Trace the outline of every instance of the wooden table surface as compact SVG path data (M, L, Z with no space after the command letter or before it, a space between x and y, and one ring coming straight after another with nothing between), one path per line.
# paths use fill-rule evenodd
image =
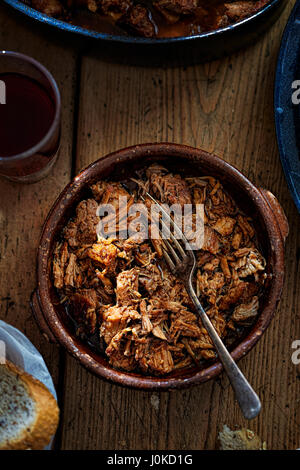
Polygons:
M43 355L56 383L61 411L60 425L55 444L56 449L182 449L217 449L218 433L225 423L232 428L246 426L259 434L267 443L268 449L294 449L300 446L300 366L293 365L291 358L293 341L300 338L300 313L297 265L299 258L299 217L287 187L278 155L273 118L273 86L276 61L282 33L292 6L291 1L280 19L255 45L222 60L184 68L146 68L108 63L68 39L37 26L2 4L0 8L0 48L22 52L40 60L53 74L62 93L62 143L59 160L52 172L44 181L30 185L18 185L2 179L0 189L0 318L23 331ZM239 364L241 368L261 397L262 411L259 417L249 423L242 417L226 377L185 391L154 393L128 390L106 383L88 372L62 349L46 343L31 315L29 297L36 284L35 257L42 224L54 200L73 175L90 163L111 151L133 144L155 141L167 141L188 144L213 152L239 168L257 185L270 189L278 198L290 222L290 233L286 246L286 281L281 303L269 328L258 344Z

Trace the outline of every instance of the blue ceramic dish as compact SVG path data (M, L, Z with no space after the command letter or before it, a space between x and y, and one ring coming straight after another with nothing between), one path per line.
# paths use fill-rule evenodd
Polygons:
M294 92L294 100L300 97L300 86L294 89L292 84L297 80L300 80L300 0L298 0L291 14L283 35L277 66L275 84L275 93L274 97L275 115L276 131L281 161L289 187L299 212L300 212L300 104L293 104L292 97Z
M47 16L29 7L19 0L5 0L3 1L23 14L36 21L63 31L84 37L101 41L105 44L105 48L110 47L108 53L124 59L124 55L131 62L144 62L151 61L151 56L157 59L164 59L168 62L178 59L183 59L183 62L189 62L194 59L197 63L218 58L234 51L252 42L279 17L288 0L270 0L267 5L250 17L232 25L217 30L199 34L194 36L157 39L153 39L122 35L116 35L95 31Z

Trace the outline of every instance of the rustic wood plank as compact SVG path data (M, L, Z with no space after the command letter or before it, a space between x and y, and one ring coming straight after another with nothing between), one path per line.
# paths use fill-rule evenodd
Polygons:
M250 423L244 421L236 404L226 377L186 391L159 394L133 391L104 383L87 372L69 356L66 360L64 422L62 433L62 448L67 449L213 449L217 447L217 434L225 423L232 427L245 425L258 432L272 449L299 447L300 421L298 401L300 384L298 368L291 363L291 342L300 337L296 264L297 238L299 243L299 220L284 179L277 151L273 118L273 83L276 60L281 34L288 17L290 6L278 22L258 43L239 53L219 61L193 67L168 69L143 68L104 63L91 53L83 58L82 64L76 166L77 171L107 153L122 147L144 142L169 141L193 145L214 152L243 171L256 184L270 189L277 195L291 222L291 232L287 245L287 275L283 299L272 324L256 348L239 365L262 397L263 410L259 418Z
M273 78L280 34L287 17L287 11L280 22L256 45L227 59L196 67L162 70L104 64L92 56L83 60L77 151L77 170L109 151L138 142L168 140L202 147L218 154L244 171L255 183L269 188L278 196L292 224L287 250L287 279L281 306L269 329L257 347L241 362L241 366L263 398L263 414L248 426L266 439L269 448L294 448L299 445L299 367L295 367L290 361L292 340L300 338L297 281L297 224L299 219L286 187L277 153L273 122L272 96ZM67 357L63 419L62 447L71 449L120 448L177 449L215 448L217 433L224 423L233 426L246 424L233 401L233 395L226 379L182 392L155 394L131 391L106 384L85 371L72 359ZM2 47L22 51L42 61L53 73L63 91L63 145L60 159L51 176L42 182L29 186L20 186L1 180L1 205L0 209L1 241L0 277L1 293L0 316L26 333L42 352L53 373L57 376L58 353L56 349L44 343L30 315L28 297L35 284L34 257L41 225L52 202L68 180L71 172L72 132L76 53L65 42L63 47L51 36L51 41L0 7L0 35ZM36 202L34 209L30 208L33 198Z
M62 95L62 138L59 159L49 176L40 182L29 185L21 185L10 182L2 178L0 189L0 318L18 328L26 334L43 355L56 383L58 379L59 367L59 349L55 346L49 345L40 333L31 313L29 302L30 294L36 286L35 270L36 266L36 252L42 225L51 206L59 193L70 179L72 163L74 94L76 79L76 53L64 43L52 41L48 34L33 26L32 23L17 15L11 10L0 5L0 37L1 49L13 50L27 54L42 62L49 69L56 79Z

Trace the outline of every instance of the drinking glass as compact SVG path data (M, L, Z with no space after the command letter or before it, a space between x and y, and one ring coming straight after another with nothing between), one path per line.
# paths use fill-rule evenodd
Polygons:
M53 77L50 73L44 66L34 59L20 53L9 51L0 51L0 107L6 106L10 98L6 92L5 83L5 78L2 81L1 76L6 77L10 74L21 75L34 82L46 92L53 105L54 111L51 115L51 122L50 126L41 139L30 148L16 154L10 155L1 155L1 139L0 142L0 175L5 177L13 181L23 183L32 183L38 181L48 175L57 158L60 144L61 122L61 100L58 87ZM36 133L36 129L32 128L29 132ZM18 89L18 94L22 93L22 89ZM18 134L13 137L18 140Z

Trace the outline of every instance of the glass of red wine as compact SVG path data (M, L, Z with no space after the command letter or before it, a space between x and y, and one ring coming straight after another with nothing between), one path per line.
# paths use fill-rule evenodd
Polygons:
M59 90L53 77L45 67L32 58L22 54L10 51L0 51L0 175L16 182L31 183L38 181L47 175L57 159L60 141L61 119L61 102Z

